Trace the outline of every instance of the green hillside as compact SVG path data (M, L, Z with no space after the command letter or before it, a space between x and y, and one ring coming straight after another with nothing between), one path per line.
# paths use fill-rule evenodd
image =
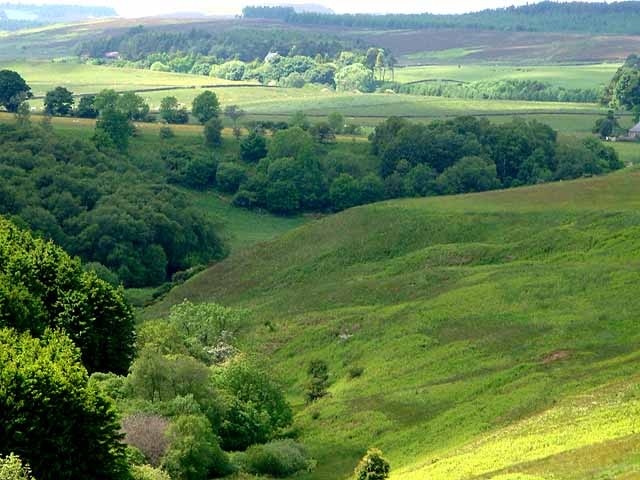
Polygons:
M346 479L367 446L381 447L392 463L392 479L630 479L640 477L640 299L636 290L640 277L640 171L628 169L612 176L473 195L395 201L358 208L313 222L267 243L239 252L175 290L145 313L150 318L165 314L169 306L186 298L252 308L252 322L243 329L243 341L267 353L277 370L285 373L290 398L297 410L296 426L319 462L309 479ZM303 400L306 363L319 357L330 363L331 395L308 407Z

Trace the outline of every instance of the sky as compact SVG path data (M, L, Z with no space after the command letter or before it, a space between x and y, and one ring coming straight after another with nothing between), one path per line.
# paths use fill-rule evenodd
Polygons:
M360 12L383 13L420 13L424 12L439 13L458 13L527 3L527 0L398 0L391 2L393 6L391 10L389 1L362 0L283 0L282 3L320 3L340 13L355 13ZM271 0L267 2L260 0L112 0L12 0L12 3L61 3L91 5L101 5L114 7L121 16L136 17L164 14L174 12L201 12L209 14L238 14L246 4L273 3L278 3L277 0Z

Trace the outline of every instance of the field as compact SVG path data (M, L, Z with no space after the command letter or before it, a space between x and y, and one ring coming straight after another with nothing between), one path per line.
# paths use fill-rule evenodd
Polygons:
M637 478L640 474L640 356L637 314L640 304L634 288L638 284L640 171L631 169L606 177L458 197L395 201L358 208L310 224L263 245L240 252L185 284L146 312L147 318L162 315L171 304L186 298L251 308L255 315L242 334L245 343L261 350L283 377L297 411L296 424L320 464L309 479L346 479L361 453L369 446L381 447L392 461L392 479L531 479ZM315 357L329 361L332 384L329 397L308 407L302 400L306 372L299 367ZM270 321L275 331L263 327Z
M21 73L32 87L36 99L31 101L32 108L42 109L42 97L47 90L61 84L78 94L99 92L102 88L115 88L120 91L137 91L147 100L153 111L158 109L162 98L168 95L176 96L180 101L188 106L206 85L215 90L223 106L235 104L246 110L248 119L285 119L297 111L303 111L311 117L323 118L333 111L341 112L351 122L362 125L374 125L382 119L392 115L425 120L469 114L487 116L499 121L504 117L525 116L539 119L564 132L585 134L590 132L595 120L606 111L600 105L551 102L476 100L391 94L367 94L341 93L317 86L294 89L261 87L243 82L231 82L203 76L176 74L85 65L40 62L18 63L0 64L0 68L11 68ZM598 86L615 67L610 64L586 67L573 67L563 77L560 67L528 67L521 69L514 67L423 67L398 69L398 76L407 82L426 75L453 76L460 80L515 77L535 74L537 78L573 86Z
M397 69L395 73L395 80L402 83L439 80L451 80L465 82L511 80L534 80L569 89L584 89L597 88L608 84L620 65L616 63L605 63L601 64L573 65L517 66L477 64L473 65L440 65L405 67Z

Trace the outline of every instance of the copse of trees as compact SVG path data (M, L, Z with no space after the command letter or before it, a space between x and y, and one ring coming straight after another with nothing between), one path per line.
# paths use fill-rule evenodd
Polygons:
M311 126L303 115L295 115L289 124L298 126L275 132L268 143L266 154L258 163L256 169L241 165L226 164L223 170L237 172L234 182L223 182L227 193L236 193L233 204L245 208L263 208L275 213L287 215L305 211L339 210L391 198L476 192L607 173L623 167L614 150L593 139L559 142L555 131L542 123L518 119L499 125L472 117L421 124L393 117L378 125L370 138L370 150L378 166L377 171L362 171L349 165L349 160L337 160L327 153L335 131L327 121ZM255 157L247 155L254 143L261 142L259 133L253 133L241 143L242 160L250 165ZM576 161L570 163L569 152L575 155ZM335 118L333 124L343 123L342 118Z
M54 240L68 251L88 262L97 262L110 270L127 286L148 286L163 283L176 273L223 256L225 249L213 223L194 210L185 195L168 186L167 181L188 182L187 177L199 176L200 182L212 181L215 176L215 162L208 156L200 155L174 161L175 170L142 170L130 159L101 144L100 136L95 139L100 148L91 142L65 138L35 125L5 125L0 126L0 141L3 147L0 157L0 171L4 180L0 186L0 212L41 235ZM98 134L112 114L117 117L122 125L129 126L122 113L110 111L100 118Z

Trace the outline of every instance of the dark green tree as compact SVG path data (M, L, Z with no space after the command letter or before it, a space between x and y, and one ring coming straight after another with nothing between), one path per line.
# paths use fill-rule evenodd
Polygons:
M142 97L133 92L125 92L118 97L116 103L116 109L123 114L130 120L139 121L144 121L148 120L149 116L150 107Z
M101 145L103 139L105 138L110 141L112 145L116 147L119 151L124 152L128 149L130 137L134 134L134 129L130 121L126 115L118 110L110 108L102 111L100 117L96 123L96 132L98 134L94 137L98 146L109 146L107 145Z
M219 147L222 143L222 135L223 127L222 123L219 118L213 117L206 122L204 126L204 131L205 145L210 148Z
M54 116L67 116L72 112L74 103L73 93L67 89L59 86L54 89L54 90L47 92L44 101L45 113Z
M189 119L186 108L181 107L176 97L169 96L162 99L159 111L161 118L169 124L187 124Z
M240 145L240 152L242 160L248 163L256 163L267 155L267 142L265 137L254 130L244 139L243 139Z
M192 113L196 118L203 125L213 118L217 118L220 113L220 105L216 93L209 91L205 91L194 98L192 105Z
M73 480L81 478L98 478L108 480L123 480L131 478L125 458L125 450L115 412L97 389L89 385L87 373L80 361L80 353L69 339L61 333L46 332L41 339L35 339L26 334L19 334L9 329L0 329L0 398L0 455L14 452L28 462L38 480Z
M86 95L81 97L78 103L76 108L75 115L80 118L97 118L98 112L95 106L96 96L94 95Z
M32 97L31 89L24 80L17 72L9 70L0 70L0 106L4 107L8 112L15 113L20 105L25 101Z
M310 403L318 400L328 395L329 377L328 364L323 360L314 360L309 363L307 371L309 378L305 394L308 402Z
M377 449L373 448L368 450L366 454L360 461L355 470L355 476L356 480L385 480L389 477L390 469L390 463L383 457L383 453Z

